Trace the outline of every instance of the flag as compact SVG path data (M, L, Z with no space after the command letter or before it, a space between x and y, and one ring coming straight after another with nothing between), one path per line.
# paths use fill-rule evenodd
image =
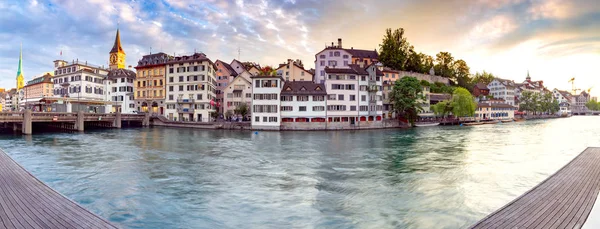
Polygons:
M60 56L62 56L62 49L60 52Z

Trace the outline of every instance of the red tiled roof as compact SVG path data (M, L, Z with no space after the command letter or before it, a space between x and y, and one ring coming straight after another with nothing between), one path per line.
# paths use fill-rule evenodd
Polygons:
M324 84L318 84L311 81L287 81L284 85L281 92L281 95L327 95L326 88Z

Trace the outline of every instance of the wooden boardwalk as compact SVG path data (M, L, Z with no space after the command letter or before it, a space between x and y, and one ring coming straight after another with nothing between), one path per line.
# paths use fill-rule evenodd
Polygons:
M0 149L0 228L116 228L107 221L94 214L47 186L32 175L13 160L4 152Z
M470 228L581 228L585 222L594 204L600 189L600 148L588 148L574 159L554 174L535 187L525 193L519 197L475 224Z

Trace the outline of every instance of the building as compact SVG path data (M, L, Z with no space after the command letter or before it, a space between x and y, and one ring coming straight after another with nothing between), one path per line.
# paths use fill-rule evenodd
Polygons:
M582 115L586 114L589 110L586 106L587 102L591 101L590 100L590 95L586 92L584 91L577 95L572 98L572 103L570 104L574 104L571 108L573 114Z
M52 80L52 75L48 73L43 75L35 78L27 83L23 90L25 91L25 96L22 102L22 106L28 109L32 109L34 111L48 111L44 99L54 97L54 84Z
M135 104L134 95L134 82L136 77L136 73L130 70L118 68L110 71L107 75L107 80L105 80L105 84L108 98L112 107L111 112L117 112L131 114L137 112Z
M251 110L252 100L252 95L253 89L251 75L248 71L244 71L235 78L229 85L224 88L224 98L222 106L224 114L228 114L230 117L233 116L239 118L246 118L251 117L251 112L248 112L247 117L242 117L235 113L235 109L242 104L246 104L249 111Z
M215 65L217 66L216 79L217 84L216 87L216 102L220 104L225 104L224 99L224 90L234 79L238 74L231 66L231 65L220 60L216 60ZM219 113L223 114L225 113L224 109L225 105L218 107Z
M112 70L117 69L121 69L125 68L125 65L126 55L121 45L119 29L117 29L114 45L109 53L109 69Z
M280 101L280 97L283 80L281 77L273 76L251 76L253 96L252 103L252 116L251 121L253 129L279 130L281 124Z
M323 83L327 77L326 68L339 69L350 69L349 65L353 63L364 68L369 65L378 61L378 54L375 50L371 51L367 50L361 50L352 48L350 49L344 49L342 45L342 39L338 39L338 44L336 45L332 42L331 46L329 46L315 55L315 69L314 82L319 83Z
M304 67L302 61L298 60L296 60L288 59L286 63L280 64L278 68L276 69L277 73L277 75L281 76L285 81L313 81L313 75L308 70L304 69Z
M3 107L3 111L16 111L16 105L14 104L13 98L15 98L17 95L18 97L16 88L12 88L14 89L11 89L6 92ZM14 99L15 100L16 102L16 99Z
M166 90L166 68L167 62L172 61L174 57L161 52L162 53L151 54L143 56L141 60L138 61L138 65L135 67L136 71L136 77L134 81L134 99L137 112L146 112L152 115L164 115L166 106L165 104Z
M326 89L324 84L318 84L311 81L286 81L281 91L281 118L282 126L292 129L296 128L311 129L310 124L315 122L322 123L326 122L327 114L326 108L327 104L326 98L327 94Z
M184 121L207 122L211 121L211 113L217 112L216 107L210 104L216 99L216 78L217 66L203 53L194 53L193 55L187 56L178 56L167 62L167 82L166 115L170 120L179 121Z
M484 96L488 96L490 92L490 90L485 84L481 83L478 83L474 86L473 91L473 96L476 97Z
M487 85L487 87L489 90L489 95L493 96L493 98L503 99L507 102L506 103L513 106L517 105L517 104L515 100L515 92L517 85L511 80L499 79L501 78L496 78Z
M516 107L509 104L505 103L505 101L501 99L494 99L490 100L484 101L479 102L475 112L475 116L476 120L509 120L514 118L514 114Z
M45 103L53 103L52 111L59 112L75 112L80 111L99 113L104 113L107 111L106 106L110 104L106 99L104 80L109 71L103 67L76 60L69 63L63 60L54 60L54 70L55 74L52 80L54 85L54 94L53 98L47 98Z

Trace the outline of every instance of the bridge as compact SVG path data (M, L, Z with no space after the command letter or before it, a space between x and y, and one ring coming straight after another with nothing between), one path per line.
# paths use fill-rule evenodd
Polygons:
M19 130L20 129L23 134L29 135L33 133L34 126L45 128L53 128L78 131L84 131L85 126L92 127L98 127L121 128L124 123L138 123L144 126L148 126L150 122L150 118L149 114L133 114L111 113L104 114L92 113L87 113L80 111L75 113L63 112L33 112L30 110L26 110L22 112L4 112L0 113L0 125L4 125L4 127L8 127L12 124L13 130Z

